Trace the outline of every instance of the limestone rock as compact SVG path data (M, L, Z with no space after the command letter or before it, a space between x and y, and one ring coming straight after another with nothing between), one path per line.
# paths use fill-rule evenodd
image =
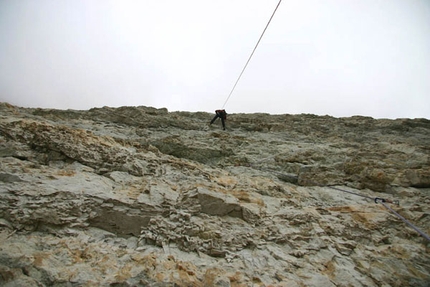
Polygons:
M0 285L5 286L394 286L428 286L430 275L429 242L383 206L374 202L375 197L401 201L390 206L426 233L430 234L430 121L426 119L374 119L367 117L338 118L312 115L229 114L226 132L215 125L207 126L213 115L208 113L175 112L147 107L96 108L86 111L21 108L0 102Z

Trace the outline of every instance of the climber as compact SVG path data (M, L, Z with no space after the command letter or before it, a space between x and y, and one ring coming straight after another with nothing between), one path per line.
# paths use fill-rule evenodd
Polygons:
M215 117L211 120L210 125L218 118L220 118L222 122L223 130L225 130L225 121L227 117L227 114L225 110L223 109L221 110L216 110L215 113L216 113Z

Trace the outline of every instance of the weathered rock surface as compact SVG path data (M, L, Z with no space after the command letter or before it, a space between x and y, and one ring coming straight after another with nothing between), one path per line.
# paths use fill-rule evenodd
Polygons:
M88 111L28 109L0 103L0 286L430 286L430 243L383 206L370 199L331 188L333 186L372 198L398 199L401 206L390 206L426 233L430 232L430 121L426 119L378 120L366 117L335 118L327 116L299 115L229 114L225 133L218 125L207 126L213 115L206 113L172 112L146 107L96 108Z

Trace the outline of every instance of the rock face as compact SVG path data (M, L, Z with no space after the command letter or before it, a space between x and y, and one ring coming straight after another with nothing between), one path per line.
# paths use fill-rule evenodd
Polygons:
M227 131L222 131L219 123L207 126L213 115L206 113L172 112L147 107L95 108L87 111L28 109L0 103L0 285L5 286L430 286L430 243L383 206L372 201L375 197L399 200L401 205L389 205L425 233L430 234L430 121L426 119L378 120L366 117L337 118L309 115L231 114L227 122ZM342 190L366 196L361 197Z

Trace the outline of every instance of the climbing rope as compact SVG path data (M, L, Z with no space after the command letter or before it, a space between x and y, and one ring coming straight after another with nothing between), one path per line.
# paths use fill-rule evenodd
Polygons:
M360 194L350 191L346 190L331 186L320 186L323 187L327 187L335 190L344 192L348 193L365 198L373 200L375 203L382 202L386 202L394 204L399 205L399 201L397 200L392 200L376 197L372 197Z
M380 201L381 204L390 211L394 214L418 233L429 241L430 241L430 236L426 234L402 216L394 210L383 201Z
M389 206L385 203L390 203L395 204L399 206L399 201L397 200L392 201L387 199L376 197L374 198L356 193L351 191L346 190L330 186L326 186L332 189L352 194L366 198L374 200L375 203L381 203L384 207L390 211L398 217L404 222L429 241L430 241L430 237L402 216Z
M372 200L376 203L381 202L385 202L395 204L399 206L399 201L397 200L391 200L383 198L377 197L372 197L364 195L347 190L328 185L322 185L317 183L313 181L307 181L311 184L315 186L324 187L330 188L334 190L340 191L358 196ZM283 173L278 172L272 169L262 168L263 167L258 167L258 164L262 163L268 160L273 158L273 156L272 156L265 158L255 163L247 164L247 166L256 169L271 172L285 177L289 177L289 176Z
M277 5L268 22L259 39L253 50L246 63L240 74L228 96L222 107L223 110L224 108L231 96L236 86L245 70L252 57L258 46L265 32L269 25L279 6L282 0L280 0Z
M399 201L397 200L391 200L383 198L377 197L372 197L354 192L344 189L338 188L333 186L325 185L321 185L314 182L310 182L310 183L320 187L326 187L339 191L351 194L372 200L377 204L380 203L387 209L393 213L394 214L418 233L423 237L429 241L430 241L430 236L425 233L410 222L402 216L389 206L385 203L390 203L399 206ZM256 169L264 170L266 171L275 173L279 175L286 175L270 169L258 168L256 165L269 159L270 157L262 160L256 163L252 164L248 164L247 166Z

